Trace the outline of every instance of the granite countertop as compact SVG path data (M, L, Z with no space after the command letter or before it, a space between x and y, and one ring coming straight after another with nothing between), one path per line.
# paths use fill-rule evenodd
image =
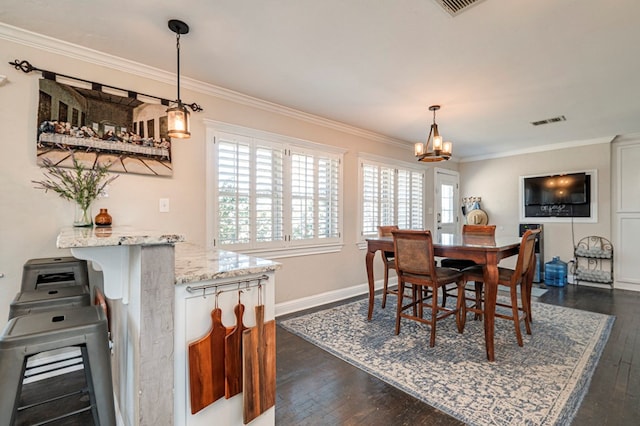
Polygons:
M175 266L176 284L184 284L210 280L239 277L274 271L281 268L281 264L273 261L250 256L234 252L216 249L208 249L189 243L180 243L175 245Z
M184 241L184 236L179 234L170 234L157 231L151 231L134 229L129 227L69 227L61 229L56 242L57 248L65 249L69 248L92 247L144 245L175 244L173 243Z
M184 243L184 235L142 230L119 226L121 227L100 227L90 228L70 227L61 229L56 242L57 247L63 249L116 246L155 245L167 244L175 246L175 284L184 284L212 280L240 277L274 271L281 267L280 263L234 252L216 249L209 249L190 243Z

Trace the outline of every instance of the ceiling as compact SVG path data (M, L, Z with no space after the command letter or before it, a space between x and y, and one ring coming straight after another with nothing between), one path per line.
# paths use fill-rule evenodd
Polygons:
M35 0L1 0L0 22L175 73L175 34L168 29L167 20L174 18L184 20L192 30L181 38L181 75L410 143L425 139L432 116L427 106L440 103L437 121L444 139L454 142L454 157L471 158L509 151L524 151L551 144L606 138L640 131L640 2L636 0L484 0L452 18L435 0L211 0L205 1L129 0L90 1L82 0ZM529 123L563 115L567 120L537 127ZM37 58L25 58L37 65Z

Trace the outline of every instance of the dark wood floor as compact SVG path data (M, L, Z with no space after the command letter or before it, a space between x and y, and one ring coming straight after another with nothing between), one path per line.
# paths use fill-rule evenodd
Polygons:
M277 342L277 386L276 425L458 425L462 423L354 367L296 336L278 327ZM589 390L573 422L575 426L630 425L640 425L640 293L618 290L609 290L570 285L563 288L551 288L537 301L573 308L614 315L616 319L612 332L591 382Z
M279 327L277 331L277 384L276 425L461 425L462 423L350 365ZM612 332L594 375L588 392L573 423L577 426L607 426L640 425L640 293L617 290L613 291L571 285L564 288L552 288L538 301L579 309L615 315L616 319ZM82 372L76 372L64 377L25 386L23 398L27 398L52 390L54 386L82 385ZM91 421L86 415L81 418L55 423L59 425L91 425ZM56 405L59 410L78 403L77 398L68 403L61 402ZM34 424L29 414L21 416L19 424Z

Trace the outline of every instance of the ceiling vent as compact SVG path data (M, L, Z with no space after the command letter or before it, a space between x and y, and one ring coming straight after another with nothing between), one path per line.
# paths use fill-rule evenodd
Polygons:
M537 126L554 123L564 121L566 121L566 117L564 115L560 115L562 116L559 116L543 120L531 122L532 125Z
M481 2L485 0L436 0L434 1L443 8L451 15L455 17L459 14L468 9L472 6Z

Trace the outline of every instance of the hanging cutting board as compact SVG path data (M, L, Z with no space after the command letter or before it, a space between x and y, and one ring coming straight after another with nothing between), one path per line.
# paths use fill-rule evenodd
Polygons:
M236 320L236 326L229 332L225 338L225 398L229 398L242 392L242 341L243 331L248 328L243 324L244 305L238 303L234 309Z
M256 326L243 331L243 409L243 419L245 424L250 422L275 404L276 390L276 352L275 341L276 337L275 320L264 322L264 305L255 306Z
M222 313L221 309L217 308L211 312L212 326L208 333L200 339L189 344L189 368L191 411L193 415L225 395L225 366L224 362L225 352L225 336L227 331L221 320Z

